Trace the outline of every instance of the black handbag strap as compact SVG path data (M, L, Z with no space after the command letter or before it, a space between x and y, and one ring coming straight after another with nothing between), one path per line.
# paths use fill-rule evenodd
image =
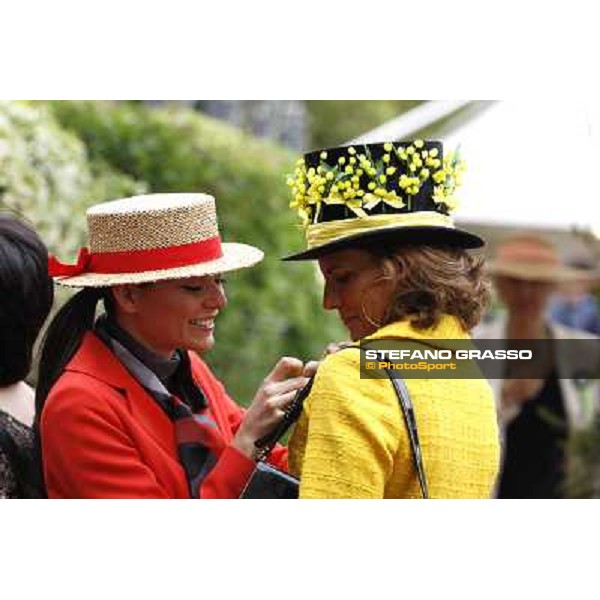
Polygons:
M425 500L429 498L427 480L424 468L417 426L413 408L408 389L404 380L395 378L389 370L385 369L386 372L391 381L399 401L408 433L411 446L413 464L419 480L422 496Z
M270 433L255 441L255 446L259 451L256 459L259 461L264 460L292 425L297 421L301 414L304 401L311 391L314 379L314 374L309 380L306 385L297 392L294 398L285 411L284 415L279 423Z

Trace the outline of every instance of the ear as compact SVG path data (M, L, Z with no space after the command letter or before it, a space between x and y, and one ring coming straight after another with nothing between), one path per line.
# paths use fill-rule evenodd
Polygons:
M134 314L138 312L141 293L140 287L136 285L125 284L112 286L111 290L117 310L126 314Z

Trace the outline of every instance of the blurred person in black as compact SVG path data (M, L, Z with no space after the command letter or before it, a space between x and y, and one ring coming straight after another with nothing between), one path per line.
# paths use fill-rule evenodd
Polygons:
M556 343L560 340L573 340L596 337L584 332L569 328L552 321L548 316L548 308L551 296L559 283L573 281L581 276L581 271L562 265L554 247L543 239L535 235L521 234L508 239L498 246L495 258L488 264L499 299L506 309L506 314L477 328L473 335L480 339L509 340L548 340L548 359L534 378L515 378L495 379L490 381L495 393L501 431L504 439L502 468L497 487L497 497L502 498L562 498L566 469L566 441L571 432L588 426L597 412L598 402L598 387L593 381L576 379L573 374L568 342Z

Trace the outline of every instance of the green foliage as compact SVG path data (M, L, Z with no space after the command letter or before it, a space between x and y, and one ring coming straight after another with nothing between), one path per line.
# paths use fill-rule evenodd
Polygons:
M0 102L0 209L20 216L31 223L43 237L51 251L65 258L72 257L85 238L85 207L107 198L131 195L145 191L145 185L96 161L89 162L84 144L74 135L61 128L45 106L17 102Z
M307 101L310 147L313 149L329 147L343 144L351 139L380 125L419 105L423 101L415 100L328 100L326 101Z
M304 246L294 215L289 208L289 191L285 183L285 174L292 171L295 157L278 146L252 138L227 125L189 110L173 107L156 109L134 104L117 104L105 102L52 102L49 106L60 124L83 142L92 163L137 182L142 182L151 192L208 192L216 197L223 240L250 243L265 251L266 258L259 266L228 275L229 305L217 321L217 345L207 358L234 398L242 403L249 402L262 379L280 355L294 355L306 360L318 356L327 342L345 336L334 315L324 313L320 305L321 288L312 264L281 264L280 257ZM107 194L106 200L118 197Z
M595 421L588 428L572 433L567 446L568 462L567 478L565 484L565 496L571 498L600 498L600 418L596 417Z

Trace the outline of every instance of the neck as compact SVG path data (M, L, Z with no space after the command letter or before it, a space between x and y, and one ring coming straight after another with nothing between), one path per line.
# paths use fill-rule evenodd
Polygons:
M34 414L34 392L26 383L21 381L9 386L0 388L0 409L26 425L31 426L33 422Z
M172 359L175 353L175 349L159 349L155 347L146 339L144 337L135 325L135 323L131 322L127 319L123 318L119 315L109 317L109 323L112 322L112 324L117 326L126 337L132 339L136 347L140 346L148 353L159 359L166 360Z
M548 337L546 327L542 316L532 317L531 315L519 313L510 313L507 322L506 334L508 339L544 339Z

